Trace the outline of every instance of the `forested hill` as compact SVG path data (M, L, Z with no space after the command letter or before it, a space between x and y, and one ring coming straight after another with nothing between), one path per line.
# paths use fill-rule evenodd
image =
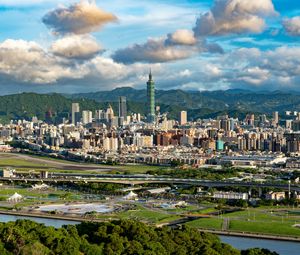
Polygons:
M81 110L89 110L94 111L98 109L106 109L110 103L111 104L117 116L118 113L118 101L109 97L102 101L96 101L92 99L81 97L80 98L74 97L69 97L59 94L46 94L26 93L17 94L4 96L0 96L0 123L7 123L12 119L25 119L30 120L33 116L37 116L41 120L45 119L46 112L51 111L55 115L63 113L71 113L71 106L72 102L79 102ZM187 108L181 105L160 103L161 112L168 112L170 118L177 118L180 110L187 110L189 113L189 118L191 119L213 117L221 114L228 113L232 115L241 117L245 115L247 112L232 110L221 111L212 107L211 109L202 107L198 108ZM128 107L128 112L146 114L146 101L136 101L130 97L127 101Z
M71 112L71 102L79 102L82 108L89 109L94 109L99 108L99 103L92 100L80 99L75 100L69 99L59 94L45 94L25 93L21 93L23 94L18 94L3 96L0 97L0 121L6 121L10 119L29 119L33 116L37 116L41 119L45 119L45 113L50 110L55 113L58 112Z
M296 111L300 111L300 94L293 92L282 92L278 91L272 92L254 92L243 90L236 90L204 92L173 90L164 91L162 90L156 90L156 102L161 108L161 112L168 112L170 118L177 118L179 111L184 110L188 111L189 120L194 120L198 118L213 118L219 115L228 114L233 117L244 118L246 114L251 113L259 114L262 113L270 114L274 111L282 112L287 110ZM79 102L81 110L88 110L105 109L111 103L117 116L118 110L118 100L119 96L127 96L128 112L138 112L142 114L146 114L146 91L129 88L119 88L111 91L105 91L93 93L77 94L47 94L25 93L4 96L0 96L0 123L5 123L12 119L31 119L33 115L43 120L45 119L45 113L50 110L55 115L65 112L71 112L71 102Z
M300 111L300 96L299 92L267 91L263 91L255 92L247 90L235 89L223 91L205 91L201 92L197 91L169 90L156 90L156 99L158 104L175 105L188 109L198 109L200 108L211 109L216 112L225 110L234 111L232 110L244 112L247 111L270 113L274 111L280 111L291 110ZM87 93L68 95L66 96L73 98L86 98L93 99L99 102L108 101L117 101L119 96L126 96L129 101L145 102L146 98L146 90L138 90L131 88L123 87L125 88L118 88L111 91L104 91L93 93Z
M212 234L202 233L197 230L184 227L182 229L160 228L155 228L136 221L117 221L101 223L82 223L76 226L70 225L57 229L53 227L49 227L27 220L17 220L16 222L0 223L0 254L3 255L53 255L57 254L62 255L129 255L133 254L144 255L153 255L157 254L166 255L258 255L275 255L278 253L273 253L267 250L255 249L247 250L241 252L226 244L221 243L218 237Z

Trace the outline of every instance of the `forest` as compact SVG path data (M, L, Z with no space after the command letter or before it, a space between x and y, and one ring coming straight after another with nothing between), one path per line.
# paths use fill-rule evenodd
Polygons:
M205 255L276 255L277 253L262 249L253 249L242 251L237 250L230 246L221 242L217 236L184 226L180 228L174 229L168 227L158 228L139 222L131 220L115 221L98 223L90 222L84 222L78 225L67 225L60 228L49 227L29 220L18 220L14 222L0 223L0 255L9 255L13 254L20 255L100 255L104 254L111 255L131 254L144 255L176 255L198 254Z

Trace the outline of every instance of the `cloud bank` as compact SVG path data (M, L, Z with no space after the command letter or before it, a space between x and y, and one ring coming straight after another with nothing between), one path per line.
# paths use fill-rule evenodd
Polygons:
M289 34L293 36L300 36L300 16L298 16L291 18L287 18L283 20L283 26L286 32Z
M60 39L59 39L52 44L50 51L55 55L67 58L76 59L87 59L91 58L96 55L101 51L101 47L96 40L92 36L86 35L73 35L71 36L64 37Z
M54 33L59 34L67 34L71 33L76 34L85 34L99 30L102 26L110 22L113 22L117 20L116 16L110 13L104 11L97 7L96 3L93 1L89 1L85 0L78 3L73 4L68 7L60 7L47 13L42 20L45 25L51 29Z
M236 34L247 32L254 33L258 33L262 32L265 27L264 17L267 16L276 14L273 4L271 0L255 0L251 1L247 0L215 0L213 6L210 11L202 15L197 19L196 24L193 30L196 36L219 35L225 34L238 33Z
M79 70L82 68L67 65L62 59L58 59L54 56L50 54L35 42L20 40L14 40L8 39L1 43L0 44L0 75L6 79L23 83L44 84L55 83L61 78L72 77L76 78L77 77L82 76L83 70Z
M223 53L223 49L217 44L213 43L208 43L205 39L197 40L194 36L192 31L186 30L178 30L173 33L161 38L155 39L148 39L147 43L141 44L135 44L125 48L117 50L111 57L117 62L128 64L138 62L159 63L168 62L185 59L202 52L219 53Z

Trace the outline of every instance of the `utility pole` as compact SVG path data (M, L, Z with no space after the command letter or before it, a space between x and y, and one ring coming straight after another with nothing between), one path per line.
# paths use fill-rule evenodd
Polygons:
M291 180L289 180L288 183L288 197L290 200L291 196Z

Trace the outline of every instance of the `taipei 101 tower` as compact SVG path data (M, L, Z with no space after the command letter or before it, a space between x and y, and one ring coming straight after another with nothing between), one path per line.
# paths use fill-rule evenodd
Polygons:
M152 123L155 122L155 84L152 78L152 74L150 69L149 78L149 79L147 83L147 121L148 123Z

